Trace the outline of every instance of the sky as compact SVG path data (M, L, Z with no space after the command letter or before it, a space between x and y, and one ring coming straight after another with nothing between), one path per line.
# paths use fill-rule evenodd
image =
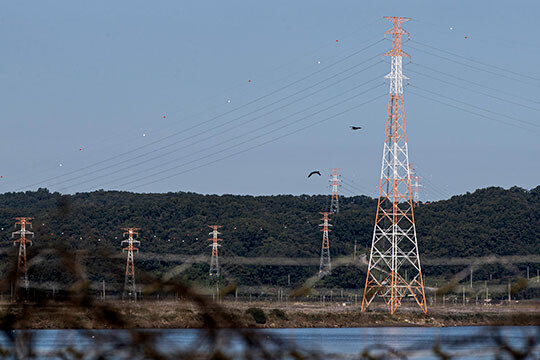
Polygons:
M0 119L0 193L44 188L65 193L112 189L140 192L182 191L209 194L328 194L330 168L338 168L343 180L341 194L377 196L389 90L385 75L390 71L389 60L381 55L392 46L383 34L390 26L383 16L412 17L403 27L411 34L403 49L412 56L403 67L409 83L404 89L409 158L420 178L420 200L437 200L489 186L534 188L540 184L540 120L540 72L536 66L540 51L536 22L540 7L538 1L280 1L60 1L3 2L0 8ZM323 176L306 178L311 170L320 170ZM363 127L358 131L350 131L351 125Z

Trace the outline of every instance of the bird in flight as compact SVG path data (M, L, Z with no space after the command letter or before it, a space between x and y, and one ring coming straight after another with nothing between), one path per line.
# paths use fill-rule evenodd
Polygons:
M322 174L318 171L312 171L308 176L308 178L315 174L319 175L320 177L321 175Z
M350 126L351 130L358 130L362 129L362 127L356 126Z

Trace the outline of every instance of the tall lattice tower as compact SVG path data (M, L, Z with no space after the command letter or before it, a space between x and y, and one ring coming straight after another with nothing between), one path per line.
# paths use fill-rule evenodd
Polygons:
M212 225L208 227L214 230L208 234L213 236L209 241L212 241L212 244L208 245L212 247L212 251L210 265L210 269L209 273L210 277L219 277L219 260L218 247L222 246L218 242L223 240L217 237L221 233L217 230L223 226Z
M339 213L339 201L338 190L341 180L339 176L337 171L340 170L337 168L333 168L329 180L331 184L331 197L330 212L334 213L335 214Z
M414 206L418 206L419 204L419 189L422 185L421 186L420 181L421 177L417 175L416 171L414 167L410 162L409 166L412 183L413 198Z
M320 212L323 216L322 221L324 222L318 226L324 227L320 230L323 232L323 235L320 261L319 278L321 278L331 273L331 258L330 254L329 233L329 227L332 226L329 222L329 217L328 217L331 212Z
M34 233L26 229L27 226L31 227L31 217L18 217L14 219L16 220L15 226L20 225L20 229L12 233L12 238L19 237L13 241L14 246L15 245L19 244L18 258L17 263L17 277L22 278L25 290L28 290L29 286L27 271L28 270L26 248L27 244L32 245L32 241L26 237L29 236L34 237Z
M409 34L402 28L402 24L411 19L399 17L384 17L394 25L386 34L392 34L392 50L384 54L391 57L391 73L385 77L390 79L390 89L380 183L378 204L365 287L361 310L365 311L377 294L383 297L391 314L397 310L403 298L408 295L415 299L422 310L427 314L427 309L418 249L411 193L411 181L409 168L407 139L404 112L403 86L402 57L411 57L402 50L402 35Z
M137 290L135 278L134 256L134 252L139 252L139 248L134 246L140 246L140 241L134 239L134 236L138 238L138 228L124 228L125 231L123 235L129 237L121 242L122 247L127 242L127 247L123 248L123 252L127 252L127 256L125 276L125 281L123 295L123 299L130 299L136 302L137 298Z

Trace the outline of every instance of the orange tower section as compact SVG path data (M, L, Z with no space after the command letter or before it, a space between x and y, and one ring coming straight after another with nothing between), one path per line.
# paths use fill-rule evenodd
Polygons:
M323 234L320 262L319 279L331 273L331 259L330 254L329 227L333 226L329 223L329 216L333 212L322 212L319 214L324 215L322 219L323 223L319 225L324 228L320 230L324 233Z
M418 249L411 189L411 176L409 166L407 137L404 110L403 85L402 61L403 57L411 57L402 50L402 35L408 35L401 25L411 19L399 17L384 17L394 25L385 34L392 34L392 49L384 55L391 57L391 73L386 76L390 81L390 89L383 156L380 181L378 204L361 311L365 311L378 294L383 298L392 315L400 305L404 297L410 296L419 305L423 312L428 313Z

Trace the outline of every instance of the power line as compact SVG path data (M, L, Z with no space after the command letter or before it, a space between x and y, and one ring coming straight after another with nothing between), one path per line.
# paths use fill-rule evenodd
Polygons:
M361 188L360 185L353 184L348 182L348 180L346 180L342 179L342 184L357 191L366 193L367 194L371 191L366 188L365 188L362 186Z
M495 121L503 123L507 125L516 127L527 131L531 131L531 129L508 122L498 119L490 117L461 107L451 104L420 94L413 91L409 90L409 93L413 94L422 98L430 100L434 102L448 106L468 113L493 121Z
M234 153L206 163L197 166L165 177L155 180L144 183L132 188L133 189L138 188L152 184L161 181L201 168L232 157L246 152L273 142L294 134L312 127L324 122L330 120L347 113L358 108L381 98L386 95L379 95L367 101L352 107L339 113L333 115L288 133L266 141L262 143L254 145L250 147Z
M132 181L120 185L118 186L123 186L128 185L135 182L164 173L189 164L229 150L254 140L265 136L310 118L330 109L334 108L362 95L367 93L383 85L382 83L378 85L370 88L360 93L347 98L325 108L317 111L313 113L307 115L293 122L283 125L268 132L254 137L215 152L198 158L190 161L156 173L148 175L140 179Z
M429 75L416 71L409 69L408 71L412 72L431 79L450 85L466 90L486 96L502 101L512 104L516 105L536 111L540 112L540 109L539 109L522 104L506 99L500 97L476 90L463 86Z
M540 81L540 79L530 75L531 74L524 74L498 66L479 61L468 57L464 56L445 50L423 43L411 39L410 41L417 44L451 55L456 57L476 63L480 65L486 66L513 74L519 76L538 81Z
M344 191L347 193L352 194L352 196L358 196L362 195L362 192L364 191L360 191L351 187L344 183L342 183L342 192Z
M313 108L340 97L372 82L381 78L377 77L339 93L314 105L309 106L298 111L292 114L290 114L272 122L259 127L236 136L234 138L225 140L213 146L214 147L223 145L242 137L246 136L276 124L282 122ZM137 166L155 159L163 157L182 149L187 146L183 146L183 147L172 150L155 158L147 159L136 164ZM145 171L153 170L169 164L171 162L166 162L164 163L158 164L147 169ZM77 186L99 179L100 177L90 179L70 186ZM207 150L200 151L195 151L182 157L182 159L198 154ZM98 186L102 186L123 179L123 178L114 179ZM133 165L121 169L117 169L112 174L131 168ZM262 135L263 136L275 132L273 130ZM286 126L294 124L293 122ZM221 132L224 133L228 131L228 130ZM219 133L214 136L220 135L221 133ZM232 147L238 146L236 144Z
M109 157L105 159L71 171L66 173L49 178L36 183L25 186L14 190L18 191L67 176L92 168L106 162L111 161L161 142L173 137L201 126L229 114L246 107L299 83L339 64L378 44L385 40L384 39L380 39L334 62L299 79L291 82L281 87L266 94L260 96L244 104L223 113L215 116L205 121L201 122L181 131L173 133L162 138L141 146Z
M411 48L417 51L419 51L427 54L433 56L444 59L448 61L477 70L488 73L494 75L506 78L511 80L520 82L531 86L540 87L540 85L524 81L520 79L518 79L511 77L479 67L464 63L447 57L436 54L433 53L425 50L416 48L411 46L408 46Z
M106 166L91 172L93 174L116 167L130 161L137 160L141 158L189 140L202 136L206 137L208 133L246 117L278 103L312 88L370 60L374 59L374 56L366 61L356 65L348 69L301 90L291 95L282 98L272 103L223 123L208 130L205 130L148 152L142 155L138 155ZM256 117L252 118L237 125L229 128L215 135L216 136L223 134L271 114L303 100L351 78L381 63L381 60L348 76L332 83L295 100ZM138 163L139 164L148 162L154 160L196 144L198 142L193 142L165 153ZM83 174L49 185L53 187L88 176L88 174ZM119 172L121 169L116 169L112 174ZM83 184L93 180L82 181ZM131 166L123 168L128 170Z
M492 111L488 109L471 104L466 102L437 93L433 91L421 88L417 86L411 84L410 86L437 96L444 97L456 102L459 103L490 113L496 115L502 116L507 118L513 120L532 126L536 127L540 127L540 125L508 115Z
M476 86L491 90L496 91L509 96L529 102L533 102L539 104L540 104L540 101L532 99L519 96L514 93L506 91L496 88L487 86L484 84L472 81L471 80L456 76L452 74L446 73L437 69L411 61L410 64L414 65L419 66L426 69L446 76L452 78L469 83Z

